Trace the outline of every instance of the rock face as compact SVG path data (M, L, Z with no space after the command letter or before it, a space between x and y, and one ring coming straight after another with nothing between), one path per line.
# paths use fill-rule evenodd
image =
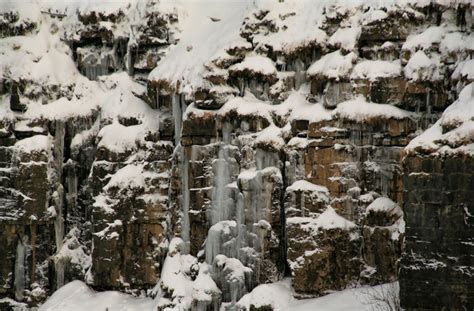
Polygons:
M236 310L239 300L259 284L272 283L290 276L296 298L318 297L334 290L399 281L402 306L407 310L473 308L473 183L472 115L474 48L472 5L467 1L454 4L406 2L355 4L350 1L256 3L217 3L205 11L196 3L175 6L145 0L92 7L71 3L63 7L50 4L13 5L1 9L0 28L0 255L0 294L32 306L40 305L52 292L71 281L80 279L96 290L115 290L157 298L157 310Z
M472 170L474 162L472 157L465 158L457 156L441 159L436 157L418 156L410 156L405 159L405 168L407 172L404 183L407 191L404 200L405 218L407 219L405 255L403 258L400 279L402 304L414 309L426 309L434 304L449 305L456 309L460 309L473 303L472 255L473 251L472 246L473 228L472 205L473 177ZM420 284L429 284L429 294L426 287Z
M472 135L466 125L472 122L474 102L474 86L472 82L462 90L457 100L443 114L439 121L428 130L410 143L403 161L404 172L404 205L407 239L400 274L401 301L403 306L417 310L428 309L434 302L440 305L450 305L454 310L473 306L472 273L473 264L472 259L473 216L472 207L473 176L472 171L473 160ZM431 292L427 293L421 283L429 285ZM463 113L459 114L458 107L463 107Z

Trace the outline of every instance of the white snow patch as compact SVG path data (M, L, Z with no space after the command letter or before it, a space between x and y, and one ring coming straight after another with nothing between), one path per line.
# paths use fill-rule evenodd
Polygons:
M381 197L376 199L367 207L366 212L386 212L390 214L395 214L400 216L404 214L400 206L389 198L383 197Z
M321 229L325 230L334 229L338 228L346 230L350 230L356 227L356 224L352 222L337 214L335 210L331 207L328 207L321 215L316 218L306 217L291 217L287 219L287 224L299 224L302 229L311 231L314 233Z
M309 299L298 300L294 298L294 290L291 285L291 279L286 278L278 282L259 285L239 300L238 307L244 308L249 311L251 305L257 307L270 306L276 311L338 311L353 310L370 311L377 307L374 301L370 301L368 293L375 293L381 289L388 290L394 286L398 286L398 283L390 283L372 287L365 287L348 289L331 293L322 297Z
M267 76L272 75L276 75L277 71L274 62L266 56L256 55L252 55L247 57L241 62L236 64L229 67L229 71L239 72L248 71L261 74Z
M471 60L467 60L459 62L456 67L451 77L451 78L455 80L462 79L466 79L470 81L474 81L474 59L469 59Z
M360 96L355 99L343 102L337 105L336 110L335 108L334 113L340 117L361 122L373 118L384 118L388 119L390 118L401 119L406 118L412 116L412 113L409 112L396 107L389 104L381 104L366 102L363 97Z
M40 152L45 152L49 154L51 150L52 146L52 140L50 136L42 135L37 135L22 139L16 142L14 146L18 150L25 153Z
M148 310L155 310L157 302L149 298L137 298L130 295L114 291L97 292L91 289L83 282L76 280L67 284L55 292L39 309L39 311L81 311L85 310L92 311L117 310L137 311Z
M340 50L324 55L323 57L311 65L307 71L308 76L319 76L324 77L330 79L334 79L338 80L342 78L348 77L354 63L357 58L356 54L352 52L346 55L341 54Z
M372 60L367 60L356 64L352 72L351 77L353 79L368 79L372 81L381 78L397 77L401 75L401 66L399 60L392 61Z
M176 86L178 80L181 86L187 86L191 91L205 85L205 81L203 77L205 70L204 64L206 64L221 50L225 49L239 38L240 27L248 8L247 1L206 1L187 1L183 0L175 2L180 20L180 27L182 30L180 40L176 46L172 47L167 55L149 75L149 80L165 80ZM210 17L220 19L216 22L213 22Z
M407 64L404 68L404 72L406 77L415 81L433 81L441 79L441 74L440 76L438 65L440 62L439 57L433 56L430 58L421 50L419 50L411 57Z
M322 192L328 194L329 194L329 192L327 188L323 186L314 184L305 180L299 180L294 182L291 186L287 187L287 191L303 191Z
M328 44L333 45L344 50L349 51L353 51L356 46L361 33L361 27L350 27L342 28L342 27L337 29L335 33L328 39Z

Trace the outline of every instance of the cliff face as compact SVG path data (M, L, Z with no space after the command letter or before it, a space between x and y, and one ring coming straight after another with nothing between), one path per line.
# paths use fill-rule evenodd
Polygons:
M473 8L470 3L374 1L360 5L351 1L319 3L302 1L268 2L156 3L150 0L97 5L92 3L6 5L0 19L0 254L0 294L32 306L42 303L50 294L72 280L81 280L97 290L116 290L155 298L157 309L204 310L257 308L240 299L258 285L291 277L295 298L317 297L334 290L399 281L401 304L407 310L473 307L473 153Z

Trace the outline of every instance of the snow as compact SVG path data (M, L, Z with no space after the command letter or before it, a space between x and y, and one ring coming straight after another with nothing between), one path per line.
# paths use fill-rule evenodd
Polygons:
M95 311L113 310L120 311L131 311L156 310L156 302L149 298L137 298L130 295L114 291L96 292L88 287L85 283L77 280L67 284L55 292L39 309L39 311L84 311L82 310Z
M270 1L259 1L259 9L271 11L263 18L262 23L268 22L277 25L279 32L258 34L254 36L253 42L258 45L271 47L273 51L285 54L291 54L302 48L313 45L325 45L328 38L327 34L319 28L322 18L323 2L301 1L290 0L277 3ZM300 30L305 28L305 32Z
M253 56L248 56L241 62L237 64L230 66L229 69L230 72L241 72L248 71L254 73L258 73L267 76L276 75L277 71L275 65L273 61L267 57L259 55L251 55Z
M294 301L293 295L293 291L291 285L291 280L288 278L281 281L274 283L268 284L264 284L260 285L253 289L251 293L245 295L238 301L238 306L245 308L248 310L250 309L250 305L254 305L256 307L273 306L275 311L281 310L282 311L290 309L290 303Z
M351 51L355 49L356 46L361 33L361 27L347 27L345 28L338 28L334 34L329 38L328 43L329 44L337 47L347 51Z
M244 1L208 1L213 5L205 5L205 1L190 1L182 0L175 3L180 21L180 25L182 32L178 44L170 49L169 53L162 59L158 65L149 75L149 80L155 81L162 80L167 81L176 88L178 82L182 85L186 85L191 91L206 85L202 77L205 71L204 63L206 64L220 51L232 45L239 37L239 32L242 21L247 11L248 4ZM210 17L217 18L221 21L213 22Z
M415 34L409 35L402 47L403 50L414 50L421 49L425 50L429 49L432 45L440 43L444 36L447 30L445 27L439 26L434 26L428 28L419 34Z
M458 32L448 32L440 43L440 53L445 54L456 52L460 52L464 50L473 51L474 49L474 34L470 34L468 35L464 33Z
M370 10L363 14L361 19L363 25L368 25L372 23L380 21L387 18L389 16L388 15L385 11L381 10L377 10L372 8Z
M305 94L302 93L302 88L299 92L292 92L285 101L281 104L275 107L275 110L278 114L283 115L288 114L288 120L307 120L312 122L316 122L326 120L331 120L332 116L331 111L325 109L321 103L311 103L306 100Z
M199 273L194 281L192 293L192 297L194 300L211 302L213 300L213 296L221 294L221 292L215 283L210 274L209 270L209 266L206 264L202 264L200 267Z
M299 180L297 181L296 181L290 186L285 189L288 191L306 191L319 192L323 192L327 194L329 194L329 192L327 188L323 186L314 184L305 180Z
M47 17L41 16L40 25L38 33L30 36L24 36L10 37L0 40L0 72L10 78L17 81L21 78L34 81L39 84L65 85L72 84L79 75L71 55L72 53L67 45L60 40L59 33L52 34L51 29L51 23ZM61 63L61 67L56 65Z
M391 199L384 197L380 197L375 200L367 207L366 212L368 213L372 211L373 212L386 212L392 214L402 215L403 213L401 209L398 205L398 204L391 200Z
M474 155L474 144L471 143L474 136L474 83L469 83L461 92L457 100L447 108L437 122L423 133L412 140L405 149L410 152L418 150L427 151L436 154L450 154L459 152L470 155Z
M367 294L383 288L388 289L396 283L392 283L371 287L354 288L331 293L322 297L300 300L293 298L293 291L289 277L278 282L259 285L252 292L245 295L238 302L238 307L249 309L251 304L257 307L269 305L273 307L275 311L319 311L372 310L374 306L367 302L368 300ZM136 297L115 291L96 292L80 281L74 281L67 284L57 291L40 307L38 311L103 311L107 309L117 311L148 311L155 310L161 303L165 304L168 300ZM202 289L192 288L201 292L212 283L204 282ZM201 285L201 274L199 274L195 282Z
M346 55L341 54L340 50L324 55L321 59L312 64L307 71L307 75L310 77L317 76L323 77L329 79L333 79L338 80L342 78L347 78L353 65L357 58L356 54L352 52Z
M411 57L404 69L405 76L410 79L416 81L432 81L442 79L439 72L438 65L440 62L439 57L434 57L430 58L426 55L424 51L419 50Z
M227 272L226 276L226 280L230 283L238 283L245 284L245 275L253 271L249 268L244 266L241 261L235 258L229 258L224 255L216 255L215 258L215 262L217 266L222 268L224 272Z
M334 109L334 114L338 115L339 117L360 122L363 122L375 118L380 118L387 119L391 118L400 119L407 118L413 115L409 112L396 107L389 104L381 104L366 102L364 98L360 96L352 100L346 101L338 104L335 110Z
M345 230L350 230L356 227L356 224L338 215L332 207L328 207L321 215L316 218L308 217L291 217L287 219L287 224L298 224L301 228L305 230L309 230L315 233L320 229L327 230L339 228Z
M100 131L98 136L100 140L98 144L98 148L103 147L113 152L120 153L130 150L135 149L138 141L143 139L145 134L145 129L143 125L136 125L127 127L122 125L117 121L115 121L111 124L103 127Z
M462 61L458 63L451 77L452 79L457 80L463 78L461 79L466 79L470 81L474 81L474 59L470 59L468 60Z
M91 256L86 253L86 248L80 244L78 239L80 232L78 228L74 226L69 232L66 236L64 243L59 251L54 256L55 262L64 258L69 259L71 263L75 264L85 269L91 266L92 261Z
M309 299L298 300L293 297L294 291L291 285L291 281L288 277L280 281L270 284L262 284L253 289L252 292L245 295L239 300L238 306L249 310L251 305L257 307L272 306L274 311L284 311L288 310L295 311L328 311L363 310L369 311L376 308L375 302L370 301L368 294L372 294L382 289L389 290L394 286L398 286L398 283L390 283L372 287L367 287L348 289L331 293L322 297Z
M393 61L371 60L367 60L356 64L352 72L351 77L353 79L368 79L372 81L382 78L398 77L401 73L401 66L399 60Z
M111 178L107 184L104 188L104 190L108 190L112 188L126 189L127 188L145 188L146 185L145 180L145 176L143 171L144 167L144 164L128 164L122 168L117 171Z
M99 85L105 94L97 99L101 104L101 117L112 119L118 117L133 117L142 122L146 128L157 128L158 125L159 111L153 109L146 103L133 94L138 94L140 95L146 93L146 87L133 81L131 77L125 72L121 72L99 78Z
M269 145L278 150L283 148L285 145L285 141L283 138L285 130L285 129L280 128L273 124L271 124L271 125L267 127L259 133L256 139L255 140L255 144Z
M223 116L230 114L232 112L236 112L239 116L243 117L248 116L260 116L270 121L272 120L271 111L273 106L266 102L261 101L257 99L252 95L247 93L245 97L234 97L229 99L218 111L219 114Z
M52 140L50 136L42 135L34 135L34 136L22 139L16 142L14 146L18 150L24 153L41 152L45 151L49 154L51 150L52 146Z

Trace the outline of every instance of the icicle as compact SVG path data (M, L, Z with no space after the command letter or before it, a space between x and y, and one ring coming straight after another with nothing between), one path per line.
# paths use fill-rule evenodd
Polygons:
M16 300L21 301L24 299L25 281L25 260L26 254L25 247L28 240L27 236L23 236L23 238L18 240L16 252L15 266L14 275L15 297Z
M213 225L220 221L229 219L232 213L232 202L230 198L230 192L227 185L231 182L230 169L228 161L228 150L223 144L219 149L218 155L218 159L214 161L215 165L214 188L212 201L211 214L211 225Z
M132 61L132 57L131 48L130 44L127 44L126 56L127 64L127 72L129 76L132 76L133 74Z
M182 163L182 210L181 237L184 242L185 248L183 251L184 254L188 254L190 249L190 231L189 208L190 203L189 188L189 179L188 174L189 164L189 160L181 146L178 146L181 150L183 156Z
M245 92L245 81L243 77L239 77L238 79L239 89L239 94L242 98L244 96Z
M175 146L179 146L178 145L180 141L181 130L182 120L182 113L180 100L180 96L173 93L172 95L171 93L172 107L172 112L174 120L174 134Z
M295 88L297 91L300 87L305 81L304 63L301 59L297 59L295 62Z
M430 99L431 95L430 93L430 89L427 90L426 103L426 123L425 127L428 127L431 122L431 103Z

